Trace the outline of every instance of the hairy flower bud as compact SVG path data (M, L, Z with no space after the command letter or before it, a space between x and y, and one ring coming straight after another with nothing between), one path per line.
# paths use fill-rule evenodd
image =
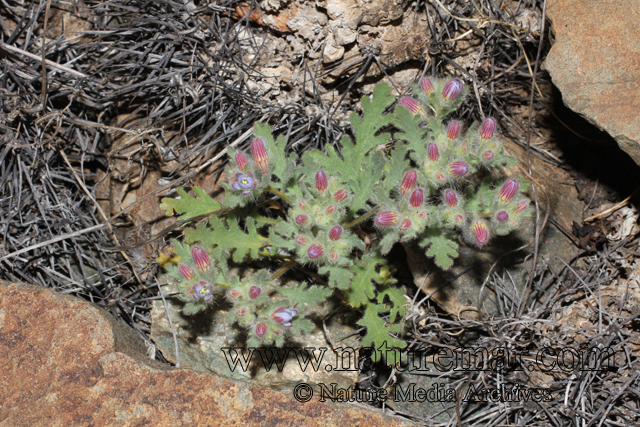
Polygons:
M260 337L264 336L267 330L267 325L264 323L259 323L256 327L255 332L258 337Z
M418 208L422 206L424 199L424 193L423 189L419 188L415 190L414 190L410 197L410 203L412 207Z
M328 185L326 172L322 171L318 171L316 174L315 179L315 185L317 190L321 192L322 192L327 189Z
M412 224L411 220L407 218L403 219L399 227L400 232L401 231L404 231L410 228Z
M318 243L313 243L309 248L307 252L310 259L315 259L320 257L324 255L324 246Z
M529 201L525 200L523 200L519 202L514 212L515 213L517 214L523 212L529 205Z
M495 153L491 150L486 150L482 152L481 157L486 161L490 161L494 159L495 155Z
M192 257L197 268L204 271L208 269L211 264L210 258L206 252L202 247L196 246L192 248L191 254L192 252Z
M458 197L456 193L452 190L445 190L444 194L446 203L449 207L456 207L458 204Z
M428 77L425 77L420 80L420 85L422 89L426 95L429 95L435 91L435 89L432 82Z
M509 218L509 214L504 210L500 210L502 211L497 212L495 216L496 220L501 223L502 223L506 222Z
M243 307L238 309L237 309L235 313L238 317L244 317L247 313L247 308Z
M464 161L455 161L449 165L449 173L453 176L457 178L461 177L467 174L469 169L469 165Z
M294 240L300 245L306 245L309 241L309 239L307 237L303 236L299 236Z
M408 97L403 97L398 101L398 105L403 106L409 109L409 111L413 114L423 114L424 112L422 105L412 98Z
M454 217L453 221L457 224L459 225L463 225L465 221L464 216L461 214L456 214Z
M442 95L445 101L452 101L460 95L462 91L463 85L461 79L455 78L446 83L443 89Z
M446 181L446 177L443 174L438 172L438 173L435 174L435 179L440 182L443 183L447 182Z
M189 267L184 264L179 264L178 269L181 275L187 280L190 280L194 277L193 272Z
M396 212L392 211L385 211L381 212L377 215L375 220L376 224L383 226L391 226L396 224L398 220L398 216Z
M460 122L455 120L453 120L448 124L447 133L447 137L450 139L456 139L459 137L460 129Z
M249 298L254 299L258 298L261 292L261 288L255 285L250 287L248 294Z
M511 201L513 199L519 188L519 182L515 179L508 179L503 185L500 191L498 196L501 201L506 203Z
M331 215L336 212L337 208L338 207L334 205L330 205L325 211L326 215Z
M295 219L296 224L301 225L301 226L307 224L309 220L309 218L307 215L301 214L299 215L297 215Z
M340 237L343 231L343 228L339 225L335 225L329 232L329 236L330 240L335 241L337 241Z
M415 170L411 170L406 172L403 178L400 189L401 195L404 195L408 193L413 190L417 179L417 173Z
M255 138L252 142L251 149L256 163L264 175L268 173L269 159L266 148L264 138Z
M235 298L240 298L243 294L241 290L237 289L232 289L227 292L227 297L230 298L237 299Z
M347 199L348 195L348 193L346 190L342 189L341 189L334 193L333 197L336 202L339 202L344 200Z
M479 247L485 245L488 241L488 229L485 223L479 220L472 225L471 230L476 243Z
M300 199L298 202L298 206L302 209L308 206L307 205L307 204L305 200L304 199Z
M246 157L243 152L240 151L235 154L235 160L240 170L244 170L248 163L248 161Z
M480 130L480 138L484 140L486 140L492 138L494 134L496 124L496 120L493 118L487 118L483 123Z
M440 158L439 148L438 147L435 143L432 142L428 144L427 149L428 156L430 160L435 162L436 161Z
M329 262L333 263L337 262L339 258L339 254L335 251L331 251L329 255Z

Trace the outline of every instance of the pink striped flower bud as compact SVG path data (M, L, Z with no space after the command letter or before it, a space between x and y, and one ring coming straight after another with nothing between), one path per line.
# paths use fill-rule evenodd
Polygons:
M469 144L465 142L461 144L460 144L458 148L457 149L458 154L464 156L469 150Z
M257 138L252 141L251 147L254 159L256 163L264 175L268 173L269 159L266 148L264 138Z
M317 190L321 192L322 192L327 189L328 185L326 172L322 171L318 171L316 174L315 179L315 185Z
M244 307L237 309L235 313L238 317L244 317L247 313L247 309Z
M444 194L446 203L449 207L456 207L458 204L458 197L456 193L452 190L445 190Z
M453 120L448 124L447 133L447 137L450 139L456 139L459 137L460 129L460 122L455 120Z
M303 236L297 236L295 240L297 244L301 245L305 245L308 244L309 240L307 237Z
M232 298L234 299L239 298L242 296L242 291L238 289L232 289L228 292L227 293L227 297Z
M463 225L465 221L464 218L464 216L460 214L456 214L453 219L455 223L459 225Z
M436 161L440 158L439 148L438 147L435 143L432 142L428 144L427 149L428 156L430 160L435 162Z
M506 203L511 201L517 192L519 188L519 182L515 179L510 179L505 182L502 187L500 191L498 196L501 201Z
M194 276L193 272L189 267L184 264L179 264L179 265L178 269L181 275L187 280L191 280Z
M318 243L314 243L309 247L308 251L308 255L310 259L315 259L320 257L324 255L324 246Z
M484 160L486 161L490 161L494 159L495 155L495 153L491 150L484 150L481 155Z
M420 80L420 85L422 89L426 95L429 95L435 91L435 89L432 82L429 78L425 77Z
M519 202L514 212L515 213L517 214L523 212L529 205L529 201L525 200L523 200Z
M267 330L267 325L264 323L259 323L256 327L255 332L258 337L260 337L264 336Z
M412 207L417 208L421 207L423 203L424 199L424 193L423 189L419 188L415 190L414 190L410 197L409 201Z
M396 224L398 220L398 217L396 212L392 211L385 211L381 212L377 215L375 220L376 224L383 226L391 226Z
M261 292L261 288L255 285L250 287L248 294L251 299L255 299L258 298Z
M406 172L403 178L400 189L401 191L401 195L405 195L413 190L417 179L417 173L415 170L411 170Z
M240 170L244 170L248 163L248 161L246 157L243 152L240 151L235 154L235 160Z
M496 124L496 120L493 118L487 118L483 123L480 130L480 138L484 140L486 140L492 138L494 134Z
M333 263L337 262L339 258L339 254L335 251L331 251L329 255L329 260L332 264Z
M334 193L333 197L336 202L339 202L344 200L347 199L348 195L348 193L346 190L342 189Z
M411 220L407 218L403 219L399 227L400 232L401 231L404 231L410 228L412 224Z
M300 199L298 202L298 206L302 209L308 206L307 205L307 204L305 200L304 199Z
M435 175L435 179L440 182L443 183L447 182L446 181L446 177L441 173L436 173Z
M295 219L296 224L301 225L301 226L307 224L309 219L310 218L306 215L302 214L298 215L297 215Z
M202 247L196 246L192 248L191 254L192 252L192 257L197 268L204 271L208 269L211 264L211 260L205 250Z
M338 207L334 205L330 205L325 211L325 212L327 215L331 215L336 212L337 208Z
M496 220L501 223L502 223L506 222L509 218L509 214L504 210L500 210L502 211L497 212L495 216Z
M343 228L339 225L335 225L329 232L329 236L330 240L335 241L339 239L343 231Z
M412 98L408 97L403 97L398 101L398 105L403 106L409 109L409 111L413 114L423 114L424 112L422 105Z
M469 169L469 165L464 161L455 161L449 165L449 173L454 177L458 178L463 176L467 174Z
M472 225L471 230L474 237L475 241L478 246L484 246L488 241L488 228L484 222L478 220Z
M462 91L463 85L461 79L455 78L446 83L443 89L442 95L445 101L452 101L460 95Z
M418 217L422 219L426 218L428 216L428 212L426 211L421 211L418 213Z

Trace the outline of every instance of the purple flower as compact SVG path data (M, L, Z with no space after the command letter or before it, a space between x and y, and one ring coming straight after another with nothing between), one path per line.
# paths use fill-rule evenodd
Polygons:
M281 324L286 327L291 327L292 325L291 321L298 313L298 311L294 309L290 309L283 307L281 307L274 312L272 316L275 322Z
M460 79L454 78L445 84L443 90L442 95L445 101L452 101L460 95L462 91L463 85Z
M509 215L508 214L505 210L502 210L498 212L495 217L498 222L502 223L506 222L509 219Z
M467 174L467 173L469 169L469 165L464 161L456 161L452 163L451 163L449 167L449 171L451 175L457 178L461 177Z
M205 281L201 281L192 287L191 292L192 297L197 300L199 299L203 299L207 302L211 301L212 297L211 293L212 291L212 286Z
M480 135L481 139L486 140L492 138L494 134L496 124L496 120L493 118L487 118L483 123L480 130Z
M432 82L429 78L425 77L420 80L420 85L426 95L429 95L435 91L435 89Z
M238 172L233 180L232 187L234 190L243 191L242 195L247 195L251 193L257 184L254 179L253 173L249 172L245 173Z

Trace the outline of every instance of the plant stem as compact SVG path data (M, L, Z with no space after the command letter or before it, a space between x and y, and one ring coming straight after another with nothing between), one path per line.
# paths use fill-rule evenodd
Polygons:
M375 212L379 207L379 205L374 206L369 212L353 221L345 225L344 228L350 228L366 220L374 214Z
M281 268L277 271L271 276L270 280L273 280L277 278L286 272L286 271L297 263L298 262L294 260L290 260Z
M292 204L291 200L282 192L279 191L275 189L270 185L269 185L267 189L267 191L269 191L275 194L280 197L284 200L290 204Z

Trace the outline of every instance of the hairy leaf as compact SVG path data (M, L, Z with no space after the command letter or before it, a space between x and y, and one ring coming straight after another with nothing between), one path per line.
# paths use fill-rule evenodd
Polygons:
M189 195L182 187L176 188L180 198L163 198L160 208L165 211L167 216L173 216L174 211L178 214L184 214L180 216L180 220L188 219L196 216L213 212L220 209L222 205L210 196L200 187L194 187L193 190L198 198Z
M286 288L284 287L277 287L277 290L292 304L297 304L301 311L304 309L304 305L313 306L321 302L325 301L328 296L332 294L332 290L328 288L324 288L316 285L307 287L306 281L298 285Z
M435 227L429 229L423 234L424 238L419 244L424 247L429 246L426 256L435 257L435 262L440 268L447 269L451 267L454 259L458 256L457 250L458 244L451 239L456 235L453 233L445 233L442 229Z

